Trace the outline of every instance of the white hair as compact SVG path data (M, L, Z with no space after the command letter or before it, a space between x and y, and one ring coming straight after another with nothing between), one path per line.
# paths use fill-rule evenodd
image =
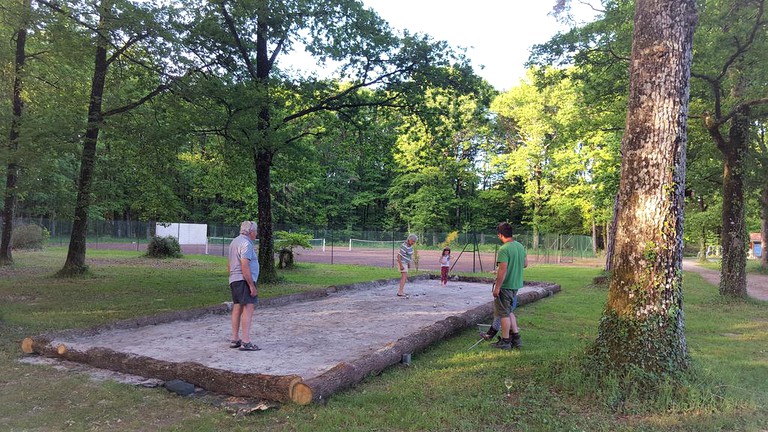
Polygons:
M409 240L413 240L413 242L416 242L418 238L417 235L413 234L410 234L407 239Z
M256 222L252 221L243 221L240 226L240 234L247 235L251 232L256 232L257 230L257 226Z

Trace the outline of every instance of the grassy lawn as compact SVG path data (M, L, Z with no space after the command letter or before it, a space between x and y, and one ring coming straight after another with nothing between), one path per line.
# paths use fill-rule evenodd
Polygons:
M721 299L716 288L692 273L685 273L686 334L695 372L690 384L675 399L659 394L659 408L620 406L611 390L597 388L582 380L574 361L594 338L607 290L589 284L598 269L538 265L527 270L525 279L557 282L564 288L558 295L521 308L518 314L524 345L521 351L501 352L483 345L469 352L467 348L478 339L472 329L413 356L412 367L393 367L334 397L325 406L282 406L279 410L238 418L201 400L177 397L163 389L144 389L116 383L92 381L87 375L19 363L21 339L44 331L94 325L128 317L215 304L227 300L226 261L222 257L189 256L180 260L147 260L134 252L88 251L91 276L63 281L50 276L64 264L65 249L51 248L43 252L15 252L15 266L0 271L0 430L105 430L114 431L153 430L256 430L343 431L393 430L670 431L763 431L768 429L768 317L766 305L755 301L734 302ZM326 286L393 277L391 269L338 265L300 265L296 271L284 272L285 284L260 287L260 296L271 297ZM508 398L503 382L509 376L515 380Z
M756 274L768 274L768 270L763 269L760 264L760 260L750 259L746 261L746 272ZM714 270L720 270L721 261L719 259L717 260L709 261L699 264L703 267Z

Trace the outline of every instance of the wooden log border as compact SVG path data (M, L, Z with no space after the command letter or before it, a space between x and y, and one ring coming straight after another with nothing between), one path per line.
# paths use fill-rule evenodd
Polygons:
M85 351L79 351L63 345L52 346L51 342L56 339L80 336L91 336L113 329L127 329L178 321L192 320L210 314L226 314L231 306L225 304L130 319L84 329L74 329L47 333L23 339L21 347L25 354L38 354L91 365L95 367L168 381L174 379L179 379L213 392L239 396L302 404L313 402L323 403L334 393L353 386L370 374L380 372L388 367L399 363L404 355L422 351L435 342L487 320L492 314L492 301L458 315L448 317L383 347L375 352L348 362L342 362L320 375L304 381L299 375L271 375L251 373L240 373L209 367L193 362L176 363L139 355L124 353L101 347L91 348ZM392 283L398 279L392 279L338 286L285 296L261 300L259 307L272 307L296 302L320 299L334 292L363 289ZM518 295L518 305L524 305L560 292L560 285L540 282L526 282L525 287L534 289ZM493 279L486 277L460 276L452 280L492 284ZM408 278L414 280L434 279L438 276L429 274Z

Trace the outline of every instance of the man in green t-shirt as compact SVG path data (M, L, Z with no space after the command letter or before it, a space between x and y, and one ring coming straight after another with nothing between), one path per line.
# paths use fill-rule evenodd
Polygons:
M514 240L512 226L506 222L501 222L497 229L497 234L502 243L497 256L497 269L496 278L493 290L494 304L494 318L500 318L501 324L501 339L493 346L502 349L518 348L522 345L517 324L516 318L513 312L517 302L517 291L523 287L523 269L528 266L526 251L522 244Z

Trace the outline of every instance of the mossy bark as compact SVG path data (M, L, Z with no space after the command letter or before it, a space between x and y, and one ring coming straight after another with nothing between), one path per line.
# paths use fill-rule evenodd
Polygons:
M721 295L743 298L747 298L746 281L747 237L744 195L744 158L746 154L749 135L749 108L743 108L731 121L728 140L723 141L719 147L724 156L722 230L721 235L722 251L721 274L719 289Z
M694 1L639 0L636 6L631 66L629 103L626 129L622 142L622 169L614 224L613 252L610 258L611 279L607 304L600 322L598 336L591 350L598 372L615 373L624 376L638 370L654 375L673 375L687 367L689 359L684 329L682 279L683 218L686 160L686 130L693 31L696 19Z
M761 254L760 261L762 269L768 270L768 251L765 250L768 246L768 183L763 188L761 195Z

